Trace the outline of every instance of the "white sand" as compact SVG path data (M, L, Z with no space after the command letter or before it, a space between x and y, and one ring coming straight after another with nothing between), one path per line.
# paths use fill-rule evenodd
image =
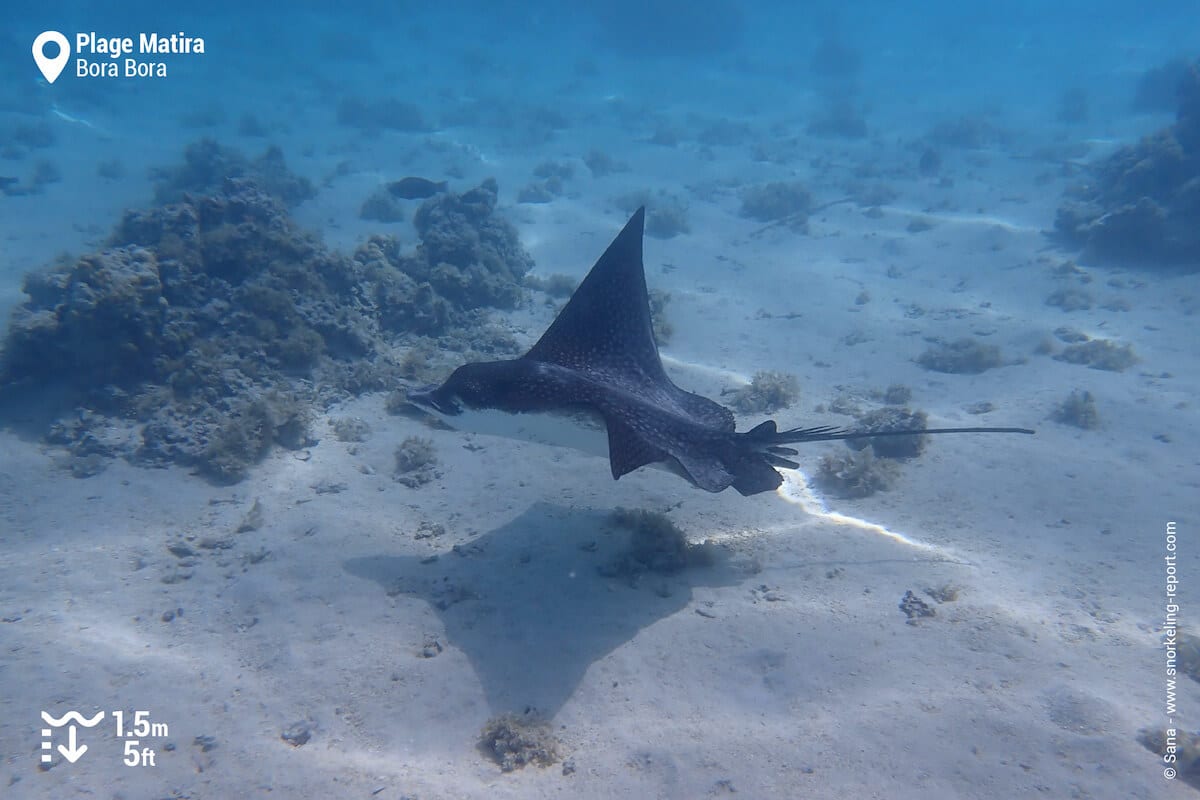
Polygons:
M383 396L365 396L330 415L363 417L373 429L365 444L339 443L323 418L310 451L274 453L236 488L216 488L180 469L145 470L114 462L102 475L78 481L58 466L61 454L7 432L0 439L0 797L422 797L834 797L1186 797L1191 789L1162 779L1162 763L1136 741L1139 728L1164 725L1164 526L1179 521L1184 619L1196 608L1196 422L1195 279L1090 268L1098 298L1125 297L1133 310L1064 312L1042 302L1057 285L1047 268L1064 259L1038 233L1050 225L1063 182L1034 188L1032 175L1050 167L991 155L972 164L952 153L950 190L906 176L915 154L877 144L816 143L812 153L848 165L868 156L906 171L880 180L902 192L877 220L846 204L816 215L808 236L740 220L735 186L690 203L692 235L645 243L648 283L670 291L674 337L664 349L680 384L712 396L762 368L796 373L804 390L800 405L776 415L782 425L846 424L849 418L813 411L844 389L860 395L900 381L935 424L1036 426L1037 437L938 437L890 491L859 501L829 501L830 517L778 495L707 495L660 471L642 470L613 483L606 462L565 451L428 429L383 412ZM687 196L686 184L787 177L786 169L748 162L740 147L711 162L694 153L626 143L612 152L642 170L593 180L579 162L567 199L509 210L543 273L583 275L623 220L608 198L651 185ZM83 144L72 132L55 149L67 179L44 195L1 199L9 305L20 270L102 238L121 208L149 195L139 169L105 192L85 166L113 143ZM377 227L354 219L363 195L384 177L464 163L467 185L495 173L509 204L537 161L580 153L568 145L488 155L489 163L425 153L416 165L377 163L420 136L365 143L351 156L359 171L334 182L296 215L344 248ZM715 567L630 582L597 573L622 546L604 518L616 505L663 510L695 541L712 540L720 553ZM475 748L489 717L529 707L549 715L573 772L533 766L506 775ZM1031 355L1037 343L1061 324L1134 344L1143 363L1118 375ZM1025 363L970 376L929 373L912 362L931 338L982 335ZM40 711L110 714L79 739L91 748L79 762L38 769ZM110 718L117 708L169 725L154 767L124 767ZM395 444L411 434L432 437L442 477L415 491L391 480ZM1094 392L1105 427L1083 432L1046 419L1073 388ZM951 584L961 591L932 617L910 626L897 606L906 592ZM333 146L295 156L309 130L284 141L292 166L318 180L340 159ZM837 198L847 173L797 167L820 201ZM511 323L531 342L551 317L542 306L516 313ZM1195 726L1197 686L1182 679L1180 722ZM293 748L280 735L296 721L311 727L311 741ZM261 528L234 533L256 501L264 512ZM905 232L914 214L936 223L927 233ZM833 444L804 449L809 472ZM444 525L441 537L416 539L423 523ZM982 418L964 412L980 400L996 406ZM183 543L197 554L181 559L167 547Z

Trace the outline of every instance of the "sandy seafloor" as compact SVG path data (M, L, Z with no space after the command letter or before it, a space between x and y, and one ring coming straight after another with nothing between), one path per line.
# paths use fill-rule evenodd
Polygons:
M881 133L860 143L802 138L802 158L787 166L753 163L743 148L658 147L600 127L589 133L633 170L594 180L578 160L566 196L546 205L515 205L516 193L539 161L576 158L588 148L565 136L535 148L494 147L468 130L359 139L352 131L297 126L275 133L293 169L318 181L349 153L355 167L295 213L342 249L381 227L355 218L361 199L384 178L443 171L449 141L467 173L456 188L496 175L502 203L542 273L584 274L625 219L609 199L636 188L665 188L688 198L692 234L645 243L648 284L669 290L674 337L663 350L678 384L714 397L760 369L795 372L803 388L800 404L774 415L782 425L844 424L848 418L813 411L844 389L859 393L905 382L936 425L1017 425L1038 428L1036 437L937 437L891 490L862 500L802 501L804 473L791 474L780 495L708 495L663 472L644 469L613 483L606 462L573 452L436 430L385 412L383 395L367 395L328 414L364 418L373 431L364 444L340 443L318 418L318 444L302 452L275 451L238 486L216 487L182 469L144 470L117 461L99 476L74 480L52 447L0 433L0 797L406 798L535 797L1190 797L1196 790L1162 778L1163 763L1136 740L1139 729L1164 725L1165 525L1178 522L1184 618L1197 608L1197 423L1196 278L1083 265L1100 300L1123 297L1131 309L1064 312L1043 302L1059 284L1048 270L1069 256L1045 239L1066 177L1035 185L1048 164L1021 158L1037 137L1004 151L946 151L950 188L917 176L902 136ZM5 308L18 301L17 276L62 251L84 252L101 239L124 207L148 204L149 185L140 170L107 184L94 176L94 162L143 144L146 163L173 163L192 133L123 132L108 138L59 120L53 150L65 179L38 196L0 197ZM877 220L846 204L815 215L808 236L782 228L751 237L761 225L737 216L739 185L796 176L826 201L860 159L894 170L881 179L900 193ZM715 543L716 564L630 583L597 572L623 545L604 518L617 506L665 511L694 540ZM79 762L38 769L40 711L144 710L170 727L152 768L124 767L110 722L81 738L91 749ZM489 717L529 706L551 718L568 764L504 773L475 747ZM1033 354L1038 343L1062 324L1132 344L1142 361L1124 374L1096 371ZM931 336L979 335L1026 362L973 376L930 373L913 362ZM433 437L441 477L417 490L392 480L393 449L410 434ZM1047 419L1073 388L1094 392L1104 427L1086 432ZM897 606L904 593L949 584L961 591L932 618L909 625ZM1143 118L1055 132L1057 137L1130 141L1168 120ZM501 318L521 340L532 343L553 314L540 303ZM1180 680L1180 722L1194 730L1200 686ZM312 739L292 748L280 733L303 721ZM234 532L257 502L264 515L258 530ZM254 154L265 142L205 130ZM805 448L805 470L840 444ZM167 547L182 541L197 552L187 567ZM925 233L905 231L914 214L935 222ZM444 525L444 535L417 539L423 523ZM985 400L996 410L980 418L964 409Z

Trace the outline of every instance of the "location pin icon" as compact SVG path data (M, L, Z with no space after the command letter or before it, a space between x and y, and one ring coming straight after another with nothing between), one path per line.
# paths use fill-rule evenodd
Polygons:
M70 57L70 49L68 40L63 34L57 31L50 30L39 34L33 42L32 53L37 66L48 83L53 84L62 72ZM58 47L58 54L50 59L42 51L48 42L54 42Z

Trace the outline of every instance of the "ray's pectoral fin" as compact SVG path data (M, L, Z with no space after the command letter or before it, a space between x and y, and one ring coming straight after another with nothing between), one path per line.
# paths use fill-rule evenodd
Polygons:
M632 427L620 420L610 418L605 421L608 439L610 466L614 480L645 465L666 460L670 456L644 439Z
M783 477L762 455L752 454L737 461L734 466L735 472L731 486L744 496L748 496L777 489L783 483Z
M716 493L722 491L732 484L736 484L738 477L718 458L710 455L687 452L678 452L673 454L687 479L698 487L707 491Z
M704 443L695 442L693 446L670 446L666 449L651 442L625 421L615 415L606 419L610 464L614 478L618 478L641 467L654 463L662 463L697 487L710 492L719 492L731 486L744 496L775 490L782 482L782 477L775 467L796 468L796 464L783 456L796 454L794 450L773 444L777 437L777 429L773 422L764 423L749 433L714 438Z
M761 453L750 450L736 449L721 455L689 452L674 453L674 457L689 480L698 487L710 492L719 492L731 486L744 496L748 496L777 489L782 483L782 476Z

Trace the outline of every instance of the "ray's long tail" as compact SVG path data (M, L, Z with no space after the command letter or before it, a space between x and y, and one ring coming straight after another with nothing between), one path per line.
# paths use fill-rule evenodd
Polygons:
M867 439L878 437L911 436L927 434L970 433L1010 433L1031 435L1036 432L1031 429L1012 427L968 427L907 429L870 431L846 429L833 426L825 426L806 428L796 428L779 431L774 420L769 420L740 435L746 437L768 460L773 466L796 469L799 465L788 457L797 455L798 451L785 445L825 441Z

